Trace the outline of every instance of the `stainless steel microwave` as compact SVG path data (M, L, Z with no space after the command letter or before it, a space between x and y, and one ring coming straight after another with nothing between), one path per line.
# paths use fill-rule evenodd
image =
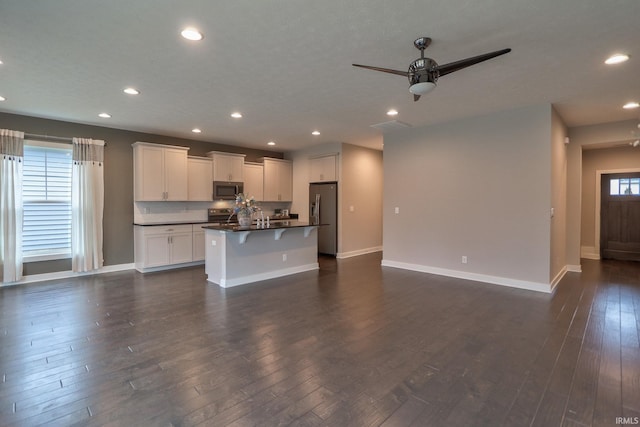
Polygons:
M235 200L236 195L243 192L243 182L235 182L213 181L213 200Z

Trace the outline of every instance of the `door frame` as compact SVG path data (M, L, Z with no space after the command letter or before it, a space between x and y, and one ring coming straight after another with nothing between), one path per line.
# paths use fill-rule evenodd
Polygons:
M595 242L595 254L597 254L597 259L600 259L600 252L601 210L601 185L602 175L624 173L640 173L640 168L629 168L625 169L618 169L596 170L595 201L595 232L594 236Z

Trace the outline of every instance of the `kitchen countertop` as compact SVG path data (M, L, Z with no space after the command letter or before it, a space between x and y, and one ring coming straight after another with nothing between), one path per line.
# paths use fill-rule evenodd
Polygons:
M168 221L146 222L142 223L136 222L133 223L134 226L165 226L178 225L201 224L208 224L217 223L220 221L198 220L193 220L189 221ZM297 214L291 214L289 218L285 217L281 217L275 216L270 218L271 225L272 224L284 222L297 222ZM237 222L228 224L225 221L224 226L228 230L228 225L236 225L237 227ZM246 227L245 231L248 229Z
M237 232L256 231L261 231L278 229L295 228L326 225L327 224L312 223L295 220L277 220L279 221L270 222L269 226L259 227L255 224L248 226L240 226L237 224L226 224L205 226L201 228L221 231Z
M201 221L182 221L176 222L164 221L154 222L136 223L134 222L133 226L162 226L179 225L202 224L206 224L211 223L211 221L203 220Z

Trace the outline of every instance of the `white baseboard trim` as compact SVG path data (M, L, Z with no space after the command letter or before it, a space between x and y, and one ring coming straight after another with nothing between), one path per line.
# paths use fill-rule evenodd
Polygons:
M594 260L600 260L600 255L598 250L593 246L581 246L581 258L589 259Z
M311 263L294 267L276 270L263 273L228 279L221 279L219 283L209 281L225 288L237 286L280 277L319 269L319 263Z
M474 273L460 271L422 265L401 262L383 259L381 265L384 266L397 268L421 272L462 279L482 282L492 284L534 291L546 293L552 293L552 288L550 284L527 281Z
M381 246L377 246L375 247L366 248L362 249L353 251L345 252L341 252L337 253L336 258L341 259L353 257L371 253L383 251L383 247Z
M172 264L163 266L153 267L148 267L144 268L139 266L134 268L138 271L142 273L146 273L162 271L170 270L187 267L195 266L200 265L204 265L204 261L193 261L195 262L190 262L178 264Z
M575 272L580 273L582 272L581 265L567 265L566 267L568 272Z
M568 269L566 265L561 269L561 270L554 278L551 282L550 285L551 292L554 292L556 287L565 275L567 273Z
M130 270L134 269L134 263L129 264L122 264L105 266L97 270L86 272L60 271L56 272L47 273L24 276L20 281L13 282L1 285L3 286L8 286L39 282L53 280L62 279L108 273L111 272Z

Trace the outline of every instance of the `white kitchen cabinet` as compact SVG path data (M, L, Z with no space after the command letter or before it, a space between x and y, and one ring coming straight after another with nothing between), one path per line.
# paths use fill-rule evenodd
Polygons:
M209 158L193 157L189 156L188 159L188 201L209 201L213 200L212 195L213 189L212 185L213 179L213 173L212 160Z
M244 161L245 155L241 154L218 152L207 152L207 156L212 157L213 161L213 169L214 181L242 182L244 181L243 177Z
M139 271L143 272L152 269L179 264L189 263L193 261L193 229L191 224L181 225L134 226L134 258L135 268Z
M309 159L310 169L309 183L318 182L329 182L338 181L337 172L337 155L333 154L324 156L314 157Z
M264 176L263 178L264 168L262 164L254 163L245 163L243 172L244 176L244 193L254 197L255 201L264 201L263 190Z
M190 148L139 142L135 142L133 146L134 169L134 201L186 201L188 197L188 176L187 153Z
M263 198L264 201L292 201L292 161L268 158L263 158L264 193Z

